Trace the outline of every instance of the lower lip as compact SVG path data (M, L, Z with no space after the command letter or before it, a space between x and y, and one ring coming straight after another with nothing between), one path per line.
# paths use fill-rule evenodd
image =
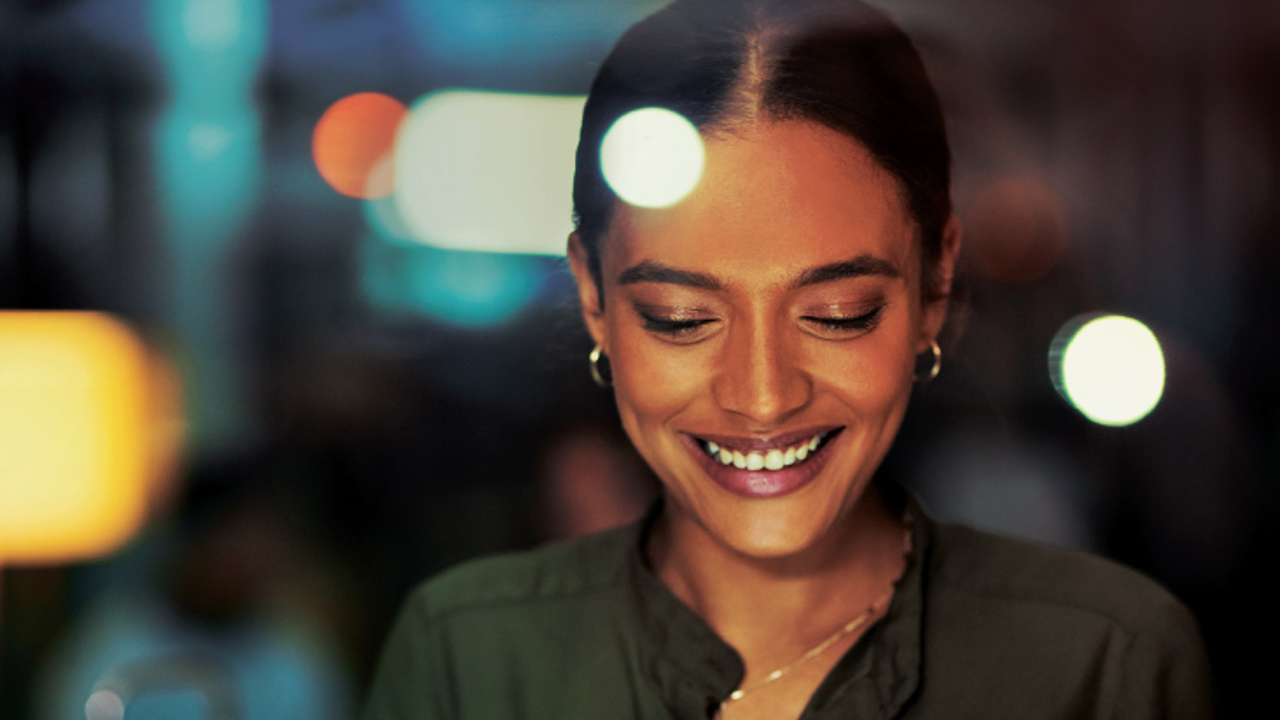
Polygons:
M762 470L756 471L740 469L733 465L724 465L709 456L699 441L688 435L682 435L682 440L704 470L717 485L734 494L748 498L756 499L780 497L794 492L809 484L823 468L833 444L838 441L839 430L834 433L821 446L804 461L779 470L770 471Z

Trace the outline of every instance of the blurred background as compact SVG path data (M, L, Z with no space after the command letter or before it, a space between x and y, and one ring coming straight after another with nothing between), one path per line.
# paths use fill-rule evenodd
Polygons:
M578 111L595 69L617 35L661 2L637 0L5 0L0 5L0 718L194 718L226 709L247 718L354 718L398 603L422 577L468 557L582 534L636 517L653 497L654 483L619 431L609 394L593 387L563 251ZM1265 694L1274 664L1256 653L1279 640L1265 581L1280 548L1274 526L1280 477L1280 390L1273 332L1280 310L1280 5L1270 0L881 0L920 45L948 112L956 158L955 201L966 226L966 302L946 343L942 377L919 391L885 473L915 488L934 515L1117 558L1157 578L1185 600L1199 618L1217 672L1224 717L1241 715ZM1113 314L1140 320L1090 334L1088 321Z

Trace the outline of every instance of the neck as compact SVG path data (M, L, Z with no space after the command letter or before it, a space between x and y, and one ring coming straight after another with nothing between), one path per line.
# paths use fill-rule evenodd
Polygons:
M868 489L847 515L816 544L792 556L760 558L743 555L717 541L689 518L680 517L670 504L654 528L650 550L656 571L665 584L749 661L755 648L768 648L786 658L787 653L816 643L882 596L904 568L904 529L899 519L890 513L873 487ZM785 638L789 648L780 644L778 638Z

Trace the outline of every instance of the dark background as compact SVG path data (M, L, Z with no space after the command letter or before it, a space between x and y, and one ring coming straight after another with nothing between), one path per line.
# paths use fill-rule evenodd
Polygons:
M217 624L268 597L279 599L327 646L357 704L398 602L417 579L461 559L570 534L564 491L555 483L566 456L635 479L611 496L621 508L637 508L650 489L617 431L609 398L586 377L586 350L563 260L535 257L500 259L401 249L424 274L404 274L394 303L371 292L365 253L373 242L362 203L330 190L311 163L311 130L328 105L351 93L376 90L409 103L429 91L450 87L581 95L614 37L658 3L615 0L171 0L4 0L0 7L0 309L93 309L113 312L172 355L186 380L190 435L181 495L134 544L110 558L68 566L0 568L0 717L36 717L36 686L89 609L113 587L157 582L192 616ZM956 156L955 200L966 227L967 300L940 379L920 392L886 469L916 488L935 514L1106 554L1153 575L1189 603L1201 623L1217 673L1224 716L1235 717L1268 696L1277 632L1265 579L1275 567L1280 425L1275 333L1280 208L1280 4L1265 0L1208 3L1189 0L887 0L882 3L918 41L945 102ZM1125 429L1092 425L1055 392L1047 368L1055 334L1077 315L1101 312L1130 314L1151 326L1164 346L1169 376L1163 401L1147 419ZM246 552L287 544L288 551L227 608L187 607L177 548L240 503L260 510L275 539ZM165 123L223 117L219 97L240 101L223 142L236 164L203 168L175 160ZM478 325L446 308L501 300L478 291L451 298L479 266L532 287L501 321ZM230 49L185 68L180 35L162 20L190 9L206 23L230 22ZM183 96L180 76L197 89Z

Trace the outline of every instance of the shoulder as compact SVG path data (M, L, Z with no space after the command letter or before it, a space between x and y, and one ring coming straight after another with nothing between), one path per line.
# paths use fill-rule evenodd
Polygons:
M1008 606L1020 606L1031 612L1038 608L1044 613L1088 615L1130 636L1167 630L1169 626L1188 625L1194 628L1194 622L1185 606L1156 581L1116 562L1084 552L1057 548L946 523L933 525L933 542L929 581L943 591Z
M628 567L628 556L634 549L638 531L633 524L575 541L552 544L533 549L484 557L457 565L421 583L409 597L407 610L436 619L462 612L580 599L614 591L623 581Z
M639 525L635 524L577 541L487 557L462 563L420 584L407 601L385 645L366 708L365 720L403 720L428 718L579 717L566 710L565 703L600 697L601 693L624 697L631 655L628 593L636 560Z
M1167 718L1209 718L1210 675L1197 625L1190 611L1160 584L1133 569L1091 554L1055 548L944 523L931 523L926 586L926 643L932 655L933 685L941 698L964 697L975 685L1021 709L1012 717L1038 717L1039 709L1072 707L1083 698L1090 699L1092 710L1081 708L1079 717L1148 718L1159 708L1178 708Z

